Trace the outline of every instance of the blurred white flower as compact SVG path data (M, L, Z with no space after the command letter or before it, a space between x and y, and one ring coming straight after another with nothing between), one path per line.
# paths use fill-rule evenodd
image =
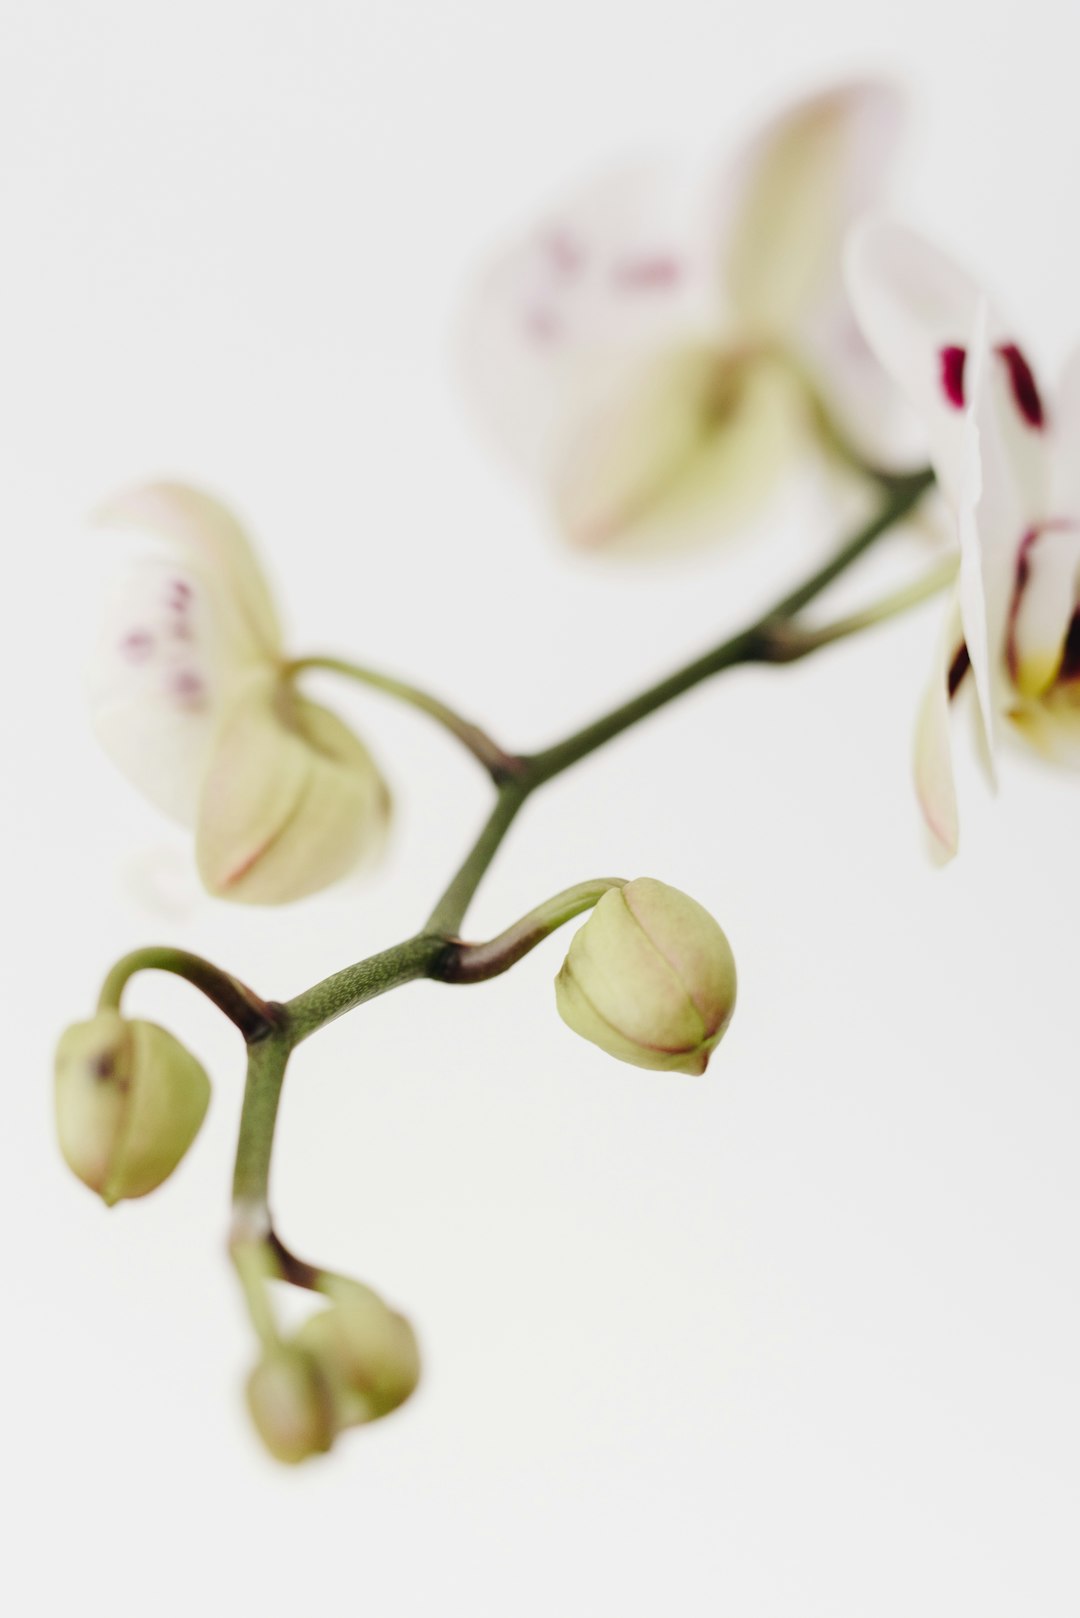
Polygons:
M950 737L949 703L971 672L991 764L996 732L1002 719L1052 758L1080 765L1080 354L1070 358L1050 405L1045 404L1032 369L1009 328L976 282L936 248L897 224L868 220L854 230L846 258L852 303L871 346L925 421L931 464L954 513L960 555L959 582L916 733L916 781L924 814L941 853L949 857L957 848L958 816Z
M877 444L886 390L851 317L841 282L841 247L850 221L873 201L901 124L900 96L885 83L840 86L798 103L765 127L722 172L699 179L657 167L625 169L585 188L496 258L477 284L466 312L462 347L467 386L501 447L538 489L566 534L576 545L597 547L623 540L651 543L731 524L764 496L785 460L820 428L807 391L814 388L844 433L865 453Z
M343 876L381 835L389 807L387 791L367 750L334 714L300 697L286 677L280 628L271 596L243 529L231 513L209 496L185 485L158 482L133 489L113 500L98 513L99 521L133 526L165 540L165 552L129 568L110 606L89 676L94 729L119 768L165 813L194 829L197 865L204 885L216 896L254 903L280 903L306 896Z

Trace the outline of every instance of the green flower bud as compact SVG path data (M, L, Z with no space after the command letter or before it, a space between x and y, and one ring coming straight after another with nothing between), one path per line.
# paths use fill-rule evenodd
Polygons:
M171 1174L198 1133L209 1103L210 1083L201 1065L169 1032L150 1022L124 1019L117 1010L102 1010L90 1020L69 1026L58 1043L55 1066L56 1123L61 1152L72 1171L110 1206L122 1199L143 1196L156 1188Z
M736 997L736 970L731 948L721 928L703 907L683 892L644 877L605 893L574 938L556 983L557 1009L570 1028L620 1060L645 1068L701 1074L730 1021Z
M403 1403L418 1385L421 1364L416 1339L408 1320L388 1308L375 1292L357 1282L336 1278L326 1287L332 1303L308 1320L297 1334L296 1344L311 1352L332 1388L338 1424L342 1427L364 1424L385 1415Z
M313 1455L327 1452L331 1447L337 1428L333 1398L330 1386L314 1356L292 1342L268 1352L251 1373L246 1388L247 1403L254 1424L265 1446L274 1458L286 1464L297 1464Z

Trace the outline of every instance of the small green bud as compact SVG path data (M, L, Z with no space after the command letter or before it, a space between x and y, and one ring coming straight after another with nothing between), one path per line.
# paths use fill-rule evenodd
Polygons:
M150 1022L124 1019L117 1010L103 1010L87 1021L69 1026L58 1043L55 1065L56 1124L61 1152L72 1171L110 1206L123 1199L141 1197L160 1185L173 1171L197 1135L209 1104L210 1086L206 1073L192 1055L167 1031Z
M331 1447L336 1430L334 1403L330 1386L314 1356L294 1342L269 1351L251 1373L246 1388L247 1402L253 1422L265 1446L274 1458L286 1464L297 1464L313 1455L327 1452Z
M375 1292L358 1282L336 1278L326 1288L331 1300L329 1307L312 1316L297 1333L296 1343L312 1353L333 1391L338 1424L342 1427L364 1424L385 1415L403 1403L416 1388L420 1373L419 1351L413 1329L405 1318L389 1309Z
M604 894L574 938L556 982L557 1009L569 1027L616 1058L645 1068L701 1074L730 1021L736 998L736 967L725 933L704 908L686 894L657 881L643 877Z

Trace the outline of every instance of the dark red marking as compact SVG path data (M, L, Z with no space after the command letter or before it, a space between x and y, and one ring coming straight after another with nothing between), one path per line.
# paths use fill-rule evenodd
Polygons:
M1007 367L1014 398L1018 408L1028 425L1034 428L1043 428L1045 421L1045 414L1040 394L1032 370L1025 357L1017 345L1010 343L997 346L995 351Z
M1080 677L1080 611L1073 615L1066 638L1062 660L1058 674L1058 682L1072 681Z
M953 658L949 668L947 681L949 698L953 699L970 667L970 657L966 642L962 642Z
M965 404L964 375L967 355L965 348L955 345L948 345L939 350L940 381L948 403L956 409L963 409Z
M559 275L565 278L572 278L579 274L584 265L584 252L580 244L567 231L557 229L550 232L544 237L542 246L553 270Z

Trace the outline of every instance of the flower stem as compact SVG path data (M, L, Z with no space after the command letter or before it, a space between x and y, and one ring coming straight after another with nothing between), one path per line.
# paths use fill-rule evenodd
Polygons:
M885 497L881 511L824 564L745 629L567 738L534 756L518 758L495 748L484 760L498 787L495 802L486 823L420 932L398 944L327 977L283 1005L272 1007L272 1022L262 1024L265 1037L252 1039L234 1178L234 1247L262 1243L264 1256L276 1254L276 1274L310 1286L309 1267L292 1258L272 1230L267 1199L271 1155L279 1101L289 1055L295 1046L332 1020L379 995L420 978L471 984L506 970L559 925L598 900L616 879L599 879L561 892L486 944L466 944L457 936L472 898L512 824L532 792L644 718L716 673L740 664L790 662L795 644L808 651L924 598L930 587L926 581L828 630L800 632L790 621L914 506L934 480L929 469L883 481ZM106 987L126 981L128 963L163 965L160 950L126 958L111 974ZM292 667L329 667L356 673L352 666L325 659L307 659ZM425 698L419 704L439 718L442 705ZM229 983L237 993L251 994L218 973L216 984ZM465 723L451 716L456 735ZM378 677L372 683L397 686Z
M934 481L929 469L896 479L880 511L828 561L748 627L560 743L526 759L522 782L530 791L595 751L599 747L709 677L739 664L781 661L774 656L771 632L776 624L790 619L830 585L883 534L910 511Z
M441 981L461 984L485 981L506 971L561 926L597 903L609 889L625 887L625 879L606 879L602 878L578 884L557 894L537 907L492 940L479 944L458 943L439 966L438 975Z
M143 970L162 970L183 978L195 986L235 1024L246 1040L262 1038L274 1025L275 1008L240 981L203 958L185 951L165 946L152 946L130 952L112 967L101 988L98 1004L99 1010L119 1010L124 989L134 975Z
M483 729L464 718L439 699L410 684L366 667L335 657L316 655L294 660L285 665L284 674L289 680L307 670L325 670L350 678L404 702L422 711L454 735L480 763L496 783L513 778L520 767L520 760L500 747Z

